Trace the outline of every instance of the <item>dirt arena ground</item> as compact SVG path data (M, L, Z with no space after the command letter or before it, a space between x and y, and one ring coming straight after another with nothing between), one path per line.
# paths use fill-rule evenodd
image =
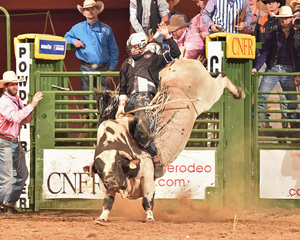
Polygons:
M156 221L152 222L145 221L145 214L142 209L140 201L121 200L116 202L107 222L100 225L93 222L99 215L100 211L45 211L26 213L19 215L9 215L0 218L0 240L12 239L57 240L85 239L90 240L98 239L113 240L146 240L203 239L233 239L237 240L250 239L259 239L264 240L269 239L280 240L299 239L300 233L300 209L293 210L273 209L239 210L232 208L213 209L204 203L197 203L185 200L181 200L177 202L173 210L166 210L166 206L158 204L155 207L154 216Z
M222 239L229 240L295 240L300 239L300 209L289 210L279 209L260 209L242 210L234 207L218 208L210 206L202 202L196 202L185 200L181 200L173 201L173 206L165 206L159 202L155 202L154 215L156 221L152 222L145 221L146 216L141 205L141 200L132 201L124 199L117 199L107 223L99 224L93 222L100 215L101 209L97 211L64 211L58 210L34 212L23 213L19 215L8 215L4 217L0 217L0 240L83 240L183 240L187 239L214 240Z

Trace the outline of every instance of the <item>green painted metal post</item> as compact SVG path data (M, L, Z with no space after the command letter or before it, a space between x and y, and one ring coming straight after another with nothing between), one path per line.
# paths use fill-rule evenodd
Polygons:
M10 26L10 18L9 14L6 9L0 6L0 10L5 14L6 18L6 30L7 46L7 71L11 70L11 46L10 39L11 41Z

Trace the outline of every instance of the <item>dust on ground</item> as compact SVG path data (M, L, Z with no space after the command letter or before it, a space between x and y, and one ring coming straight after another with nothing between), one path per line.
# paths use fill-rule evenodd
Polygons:
M146 215L141 205L141 200L137 200L117 199L109 217L108 222L101 224L94 223L94 220L99 217L101 210L97 211L69 211L51 210L36 212L29 212L18 215L9 215L0 218L0 240L13 239L32 239L36 240L43 239L47 240L94 239L119 240L123 239L138 240L148 240L205 239L233 239L237 240L250 239L273 239L280 240L299 239L300 231L300 209L289 210L277 209L262 209L240 210L233 207L220 208L216 207L212 207L203 202L196 202L188 200L175 200L166 202L158 202L154 208L154 215L155 221L152 222L146 221Z

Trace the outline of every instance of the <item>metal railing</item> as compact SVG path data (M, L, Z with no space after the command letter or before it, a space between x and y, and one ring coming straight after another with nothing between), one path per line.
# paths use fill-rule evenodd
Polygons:
M300 112L299 107L300 101L298 96L298 100L279 100L279 95L300 95L300 91L259 91L258 80L258 76L295 76L300 75L300 73L256 73L253 78L254 82L254 105L253 112L254 122L253 120L254 128L253 132L254 134L254 143L258 148L271 149L277 148L284 149L291 149L291 144L300 147ZM293 110L285 109L280 109L279 107L281 103L290 104L298 104L298 109ZM280 117L285 114L294 113L298 113L298 119L287 119ZM259 100L259 94L268 94L270 95L268 100ZM267 109L258 109L258 103L264 103L268 105ZM259 112L271 117L265 118L259 118Z
M6 9L0 6L0 10L5 14L6 18L6 33L7 45L6 49L7 47L7 71L11 70L11 45L10 41L11 37L10 28L10 18L9 14Z

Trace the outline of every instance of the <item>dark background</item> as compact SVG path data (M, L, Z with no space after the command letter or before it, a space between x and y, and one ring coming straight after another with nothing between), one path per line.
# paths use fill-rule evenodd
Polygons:
M13 38L21 34L28 33L52 34L62 36L68 31L77 23L85 20L85 18L77 9L77 4L83 6L83 0L10 0L0 0L0 6L6 9L10 15L11 47L11 69L15 71L15 57L13 53L14 49L13 42ZM103 0L105 7L104 11L99 16L99 20L109 25L113 31L120 51L119 62L116 70L119 70L122 63L127 57L126 46L126 42L131 32L129 20L129 0ZM4 13L0 10L0 63L0 72L1 78L3 72L7 70L7 61L6 28L6 19ZM175 6L176 10L186 14L189 20L197 14L199 9L192 0L183 0ZM79 62L74 55L74 51L67 51L65 62L68 71L77 71L79 68ZM46 22L46 14L49 10L53 25L53 29L48 18Z

